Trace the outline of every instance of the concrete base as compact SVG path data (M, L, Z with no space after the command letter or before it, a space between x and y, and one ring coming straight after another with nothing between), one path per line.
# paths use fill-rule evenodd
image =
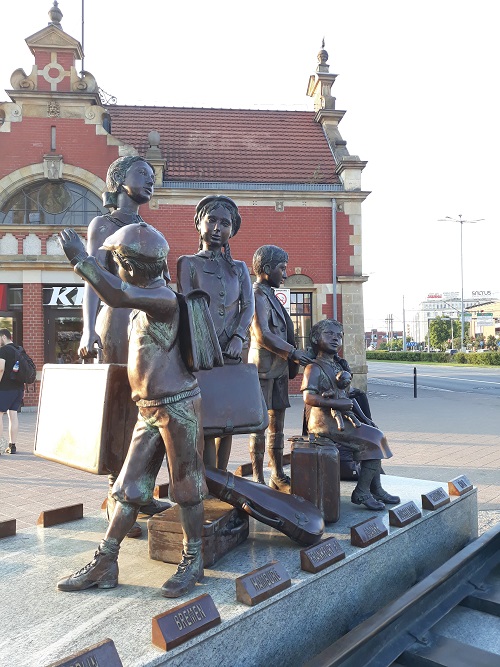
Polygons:
M107 638L113 638L124 667L200 665L226 667L279 664L291 667L300 665L435 569L477 536L477 497L476 490L433 512L424 510L422 518L404 528L389 528L389 537L365 549L350 546L349 527L375 514L349 503L353 483L342 482L341 521L327 526L326 536L334 535L345 549L347 558L317 574L310 574L300 569L300 547L281 534L252 520L249 539L210 569L191 597L207 593L211 595L221 615L222 624L166 654L151 645L151 618L186 600L170 601L160 596L158 589L175 570L175 566L149 560L146 539L124 541L120 556L120 584L116 589L63 593L55 590L57 580L88 563L105 529L105 522L98 514L62 526L29 529L0 542L0 617L3 623L0 638L0 663L20 667L45 666ZM251 609L236 601L235 578L273 560L279 560L291 576L293 586ZM401 497L402 503L413 499L420 508L420 495L441 485L437 482L385 476L382 481L386 490ZM389 515L386 511L381 513L387 526Z

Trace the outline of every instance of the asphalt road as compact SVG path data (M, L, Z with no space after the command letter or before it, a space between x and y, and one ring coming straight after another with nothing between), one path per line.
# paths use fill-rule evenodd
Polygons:
M413 368L417 368L417 389L433 389L442 391L480 395L496 398L500 398L500 367L472 367L466 366L405 364L394 362L370 361L368 365L370 382L374 384L381 382L387 386L388 383L397 383L401 386L413 386Z

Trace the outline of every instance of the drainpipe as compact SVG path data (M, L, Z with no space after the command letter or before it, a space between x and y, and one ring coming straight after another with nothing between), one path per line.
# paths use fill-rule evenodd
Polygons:
M337 244L336 221L336 199L332 197L332 259L333 281L333 319L338 320L337 313Z

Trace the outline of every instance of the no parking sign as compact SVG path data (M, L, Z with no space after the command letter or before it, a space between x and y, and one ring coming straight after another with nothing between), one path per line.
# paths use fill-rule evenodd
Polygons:
M290 289L284 288L273 288L275 295L287 312L290 313Z

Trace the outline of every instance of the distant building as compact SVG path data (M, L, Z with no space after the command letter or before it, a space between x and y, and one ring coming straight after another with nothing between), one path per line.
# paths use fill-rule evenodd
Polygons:
M415 314L412 322L410 322L410 332L415 341L424 343L427 335L429 326L429 321L437 317L445 317L450 319L457 323L458 329L455 328L454 337L460 336L461 309L461 299L459 293L434 292L436 293L429 293L426 299L420 302L418 310ZM479 291L469 296L464 296L464 312L467 312L477 306L482 306L492 302L492 291ZM469 318L465 320L470 322L470 315Z
M380 331L376 329L373 329L365 333L365 345L366 349L378 349L381 343L388 343L392 340L402 340L403 336L403 331L393 331L389 332L385 331Z
M99 88L94 76L75 67L83 56L81 44L62 30L60 10L56 2L49 12L50 24L26 39L35 61L29 73L17 68L12 75L8 101L0 104L0 258L2 265L0 292L0 323L13 327L16 340L25 346L39 367L58 358L75 361L82 325L83 282L73 273L58 244L57 233L63 227L74 227L84 240L89 220L105 211L101 201L108 165L120 156L134 153L143 156L156 168L155 194L148 207L140 209L144 218L164 233L171 247L170 268L174 284L177 256L197 252L198 238L192 222L196 203L209 193L222 193L236 199L243 221L240 232L231 243L233 255L251 267L253 252L261 245L271 243L284 247L290 255L289 276L284 287L290 288L290 307L298 345L305 346L312 323L333 315L344 322L344 354L353 369L356 387L366 387L366 366L363 317L361 234L361 205L369 193L362 190L361 175L366 163L350 154L338 128L345 112L336 109L331 89L337 75L329 73L328 54L323 47L318 54L318 65L308 84L307 94L314 100L314 112L127 106L117 104ZM111 49L105 67L122 67L124 58ZM130 82L140 94L141 80ZM297 391L300 380L296 380L290 390ZM38 397L33 393L29 399L35 405Z

